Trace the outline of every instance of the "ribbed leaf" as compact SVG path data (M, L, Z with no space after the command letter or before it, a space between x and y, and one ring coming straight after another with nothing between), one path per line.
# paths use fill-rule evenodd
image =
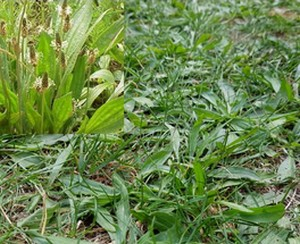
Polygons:
M115 82L115 78L114 76L109 70L105 69L100 69L102 70L99 70L92 74L90 78L93 79L99 79L107 81L111 83L114 83Z
M61 85L60 84L58 95L60 96L66 93L68 88L67 82L69 74L71 73L75 65L78 56L89 34L88 30L92 19L92 8L93 0L86 0L84 4L78 11L74 16L72 20L72 27L68 33L66 40L68 45L65 54L67 58L68 63L63 77Z
M81 50L89 35L92 31L110 10L111 9L104 11L90 28L90 24L92 19L92 8L93 0L86 0L85 4L81 7L75 15L72 21L72 27L67 36L66 40L68 44L66 52L67 62L67 66L63 76L62 83L59 88L58 96L65 94L68 90L70 86L69 82L68 77L73 70L78 56Z
M66 52L66 56L69 58L74 54L80 50L85 41L88 36L88 29L90 25L92 18L92 7L93 1L91 0L86 0L84 4L82 6L77 12L74 16L72 22L72 27L68 33L66 39L66 40L68 44Z
M58 133L64 124L72 115L73 108L72 101L72 94L70 93L67 94L59 98L54 101L52 113L53 119L53 129L54 133Z
M124 119L124 99L123 97L119 97L119 98L108 101L97 110L87 124L87 125L84 131L80 131L77 133L100 133L104 134L113 133L117 131L123 127Z
M53 168L51 173L49 177L49 184L52 184L58 176L65 162L66 162L70 155L73 149L73 146L71 142L68 147L63 150L58 156L53 166Z
M40 244L52 243L69 244L75 244L73 243L80 244L92 244L92 242L90 242L82 240L74 239L63 237L56 236L52 235L54 236L37 237L34 238L35 243Z
M71 90L74 98L77 99L80 97L82 90L85 84L86 59L88 59L84 56L79 56L76 62L74 69L73 77L71 85Z
M283 217L285 211L284 209L284 205L280 203L281 204L267 206L256 208L249 208L249 210L253 212L240 211L242 210L236 208L231 210L226 211L224 214L226 216L244 220L247 221L258 223L270 223L278 221L279 219ZM231 207L233 206L231 202Z
M124 20L125 19L121 18L117 20L112 24L105 29L99 36L97 41L96 42L96 46L99 50L99 53L102 54L108 51L112 48L123 39L124 33Z
M37 73L40 77L43 73L47 72L50 78L54 80L55 70L56 56L55 52L51 46L51 38L47 33L43 32L42 32L39 38L38 49L37 49L40 54L39 56L37 68Z

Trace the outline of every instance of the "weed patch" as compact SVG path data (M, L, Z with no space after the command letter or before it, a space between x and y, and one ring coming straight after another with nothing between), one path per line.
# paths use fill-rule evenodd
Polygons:
M0 58L1 66L0 79L1 83L0 112L1 133L24 134L95 133L109 133L116 132L122 128L123 114L123 100L122 95L124 83L123 67L124 63L123 52L123 39L124 33L123 8L121 2L110 3L106 1L97 5L91 0L81 1L26 1L21 2L11 1L1 1L0 14L1 25L0 48ZM100 123L95 123L98 119Z

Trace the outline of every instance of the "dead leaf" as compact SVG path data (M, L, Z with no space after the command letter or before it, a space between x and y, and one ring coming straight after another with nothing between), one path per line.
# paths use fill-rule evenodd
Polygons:
M299 19L299 15L295 12L283 7L277 7L273 8L269 13L269 16L279 16L285 19L290 20L294 20Z

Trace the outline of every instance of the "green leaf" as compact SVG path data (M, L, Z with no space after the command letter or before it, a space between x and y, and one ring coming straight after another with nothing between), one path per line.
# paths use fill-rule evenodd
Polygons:
M66 121L72 116L73 111L72 98L72 94L70 93L67 94L54 100L53 109L52 107L53 125L53 129L54 133L58 133L61 132L60 130L63 126Z
M119 190L121 196L120 200L116 205L116 215L118 223L118 226L116 236L116 242L119 243L126 243L126 238L129 227L130 229L131 217L129 201L129 197L127 189L124 181L119 175L115 174L113 176L113 181L115 188Z
M175 127L172 126L167 123L164 124L169 128L169 130L171 135L170 136L170 143L172 144L173 150L175 154L178 161L179 161L179 155L180 141L181 141L179 132L178 131Z
M87 125L83 133L100 133L105 134L117 132L119 130L123 127L124 119L124 100L123 96L118 98L114 99L107 102L98 109L91 118L87 124ZM82 131L77 132L82 134Z
M58 156L53 166L52 171L49 177L49 185L53 184L53 183L58 176L60 172L63 167L64 164L67 160L71 154L71 153L73 150L73 143L70 143L68 147L63 150Z
M195 47L196 47L201 44L208 40L212 37L212 35L208 33L204 33L196 40Z
M265 80L270 83L275 93L279 92L281 85L280 80L276 79L277 78L271 77L266 75L265 77L264 75Z
M149 157L148 158L144 163L141 170L140 174L143 176L147 176L148 175L154 171L161 169L163 165L171 155L172 154L172 150L170 149L168 150L163 150L155 153Z
M249 213L253 213L253 211L246 207L235 203L224 201L219 201L219 203L233 209L237 210L241 212Z
M59 178L59 181L67 188L71 190L73 194L83 196L90 196L97 197L97 204L101 206L103 206L109 203L118 199L119 193L117 190L112 187L103 184L90 179L84 178L78 175L63 176ZM94 205L94 200L90 198L89 197L88 202L82 202L84 209L86 205Z
M76 62L74 69L73 77L70 90L71 89L73 97L76 99L77 99L81 96L82 90L85 84L86 64L87 57L85 56L79 56Z
M135 97L132 99L141 105L144 106L153 107L154 105L153 101L151 99L144 97Z
M300 64L297 65L299 66L297 66L294 78L295 81L298 81L300 78Z
M95 86L95 87L89 89L89 92L87 92L87 88L84 88L83 91L81 99L86 98L84 97L88 96L87 103L88 108L90 108L95 100L96 100L103 91L113 86L111 85L113 84L108 83L110 82L106 82L101 84Z
M75 14L72 20L72 26L68 33L67 32L66 40L68 44L65 55L69 58L80 50L86 40L88 36L88 31L92 18L93 1L91 0L86 0L82 6Z
M116 231L116 225L114 222L114 220L108 210L100 206L99 205L96 214L96 222L107 231L111 233L115 233Z
M229 105L233 104L236 98L235 92L231 85L227 82L223 81L217 83L219 87L223 94L223 96L229 108Z
M261 181L264 179L258 175L253 171L252 170L240 167L227 167L225 168L220 168L212 171L209 175L211 177L219 178L238 179L246 179L254 181Z
M31 124L30 128L34 127L36 131L40 131L40 124L42 117L33 107L29 102L27 102L26 111L27 118L29 123Z
M276 244L283 244L287 243L287 239L290 233L288 232L290 231L285 229L272 227L270 228L266 228L265 230L255 237L255 239L250 243L253 244L271 244L269 243Z
M4 80L10 83L9 70L9 63L7 57L8 56L4 53L0 52L0 57L1 71L0 80ZM2 39L1 35L0 38L0 48L4 49L2 50L6 50L8 49L6 41Z
M223 118L220 114L215 112L200 108L199 108L195 109L195 110L199 119L210 119L215 120L219 121L217 120L222 120Z
M261 207L266 205L275 204L279 203L284 197L284 193L279 193L270 190L269 192L262 194L254 193L247 195L243 203L249 207Z
M281 82L281 86L278 94L279 96L279 97L283 98L288 101L290 101L294 98L293 91L292 87L291 86L288 82L287 80L282 80Z
M126 113L128 118L130 121L131 122L135 125L134 126L138 127L142 127L140 128L147 126L147 124L148 124L146 120L132 112L127 111Z
M205 169L204 171L203 167L200 162L196 162L193 164L194 174L195 172L195 177L197 185L197 194L199 195L203 195L205 192L206 178Z
M47 73L51 79L55 80L55 70L56 68L54 64L56 64L56 56L55 52L51 46L51 42L52 38L45 32L42 32L39 38L39 41L37 51L40 53L37 66L37 75L40 76L46 72L48 72Z
M297 238L289 238L288 241L289 244L299 244L300 242L300 237L295 237Z
M20 227L29 227L34 229L38 229L39 228L43 217L43 213L44 209L39 209L27 217L18 221L17 226ZM47 217L47 222L49 222L51 218L58 209L60 207L56 204L51 203L53 202L48 201L46 205Z
M67 32L66 41L68 44L65 54L68 62L63 76L62 81L58 89L58 97L63 95L67 93L70 88L69 79L69 75L73 70L78 56L80 52L90 33L89 28L92 18L93 0L86 0L82 6L75 14L72 20L72 27L68 33Z
M108 70L106 69L103 69L99 70L93 73L90 77L92 79L100 79L100 81L107 81L113 84L115 83L115 79L114 75Z
M124 34L124 18L122 17L117 20L113 23L107 26L107 27L103 32L99 34L97 41L95 42L95 46L98 47L99 51L99 55L101 55L105 53L114 47L119 43L122 41Z
M194 156L194 152L195 153L199 138L199 133L201 128L202 122L201 118L200 120L196 121L191 130L189 134L188 145L189 151L189 155L190 157Z
M231 218L235 218L239 219L256 223L270 223L275 222L282 218L285 212L284 205L280 203L281 204L274 205L255 208L249 208L252 212L250 213L236 209L230 210L224 212L224 215L229 217Z
M164 211L160 210L161 211L156 211L151 213L151 217L155 218L153 223L155 228L160 229L158 230L164 231L170 228L175 225L176 221L177 222L175 214L172 214L174 213L167 211L169 210Z
M34 237L33 239L36 244L53 244L57 243L62 244L92 244L92 242L90 242L82 240L69 238L56 236L52 236Z
M279 181L284 181L293 178L295 178L296 173L296 169L295 160L289 156L280 164L280 165L278 169L277 176L277 177Z
M28 168L28 167L41 164L42 160L42 158L36 154L32 152L16 152L18 153L10 154L12 161L19 165L23 168Z

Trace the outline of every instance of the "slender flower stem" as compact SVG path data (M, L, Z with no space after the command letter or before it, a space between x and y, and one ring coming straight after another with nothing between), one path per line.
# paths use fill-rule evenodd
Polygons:
M3 91L5 100L5 105L7 109L7 116L10 120L11 112L11 101L8 91L7 85L2 74L2 69L0 72L0 80L2 84ZM0 58L0 67L5 67L3 66L2 65L2 61ZM10 130L11 132L11 127Z
M45 100L45 93L43 90L42 95L42 102L41 107L42 105L41 116L42 116L41 121L41 129L40 133L42 134L44 129L44 118L45 120L44 116L44 112Z
M85 112L86 116L89 108L89 103L88 105L89 101L90 87L90 82L91 68L91 64L88 68L87 77L87 96L86 101Z
M24 107L25 109L23 98L23 88L22 77L21 60L22 60L21 56L21 52L23 52L23 46L21 46L21 42L22 26L26 10L27 0L25 0L20 20L19 25L17 40L16 45L17 45L16 52L16 69L17 85L17 89L19 104L19 118L20 124L19 122L20 129L20 133L23 134L24 132ZM22 50L19 49L21 48Z

